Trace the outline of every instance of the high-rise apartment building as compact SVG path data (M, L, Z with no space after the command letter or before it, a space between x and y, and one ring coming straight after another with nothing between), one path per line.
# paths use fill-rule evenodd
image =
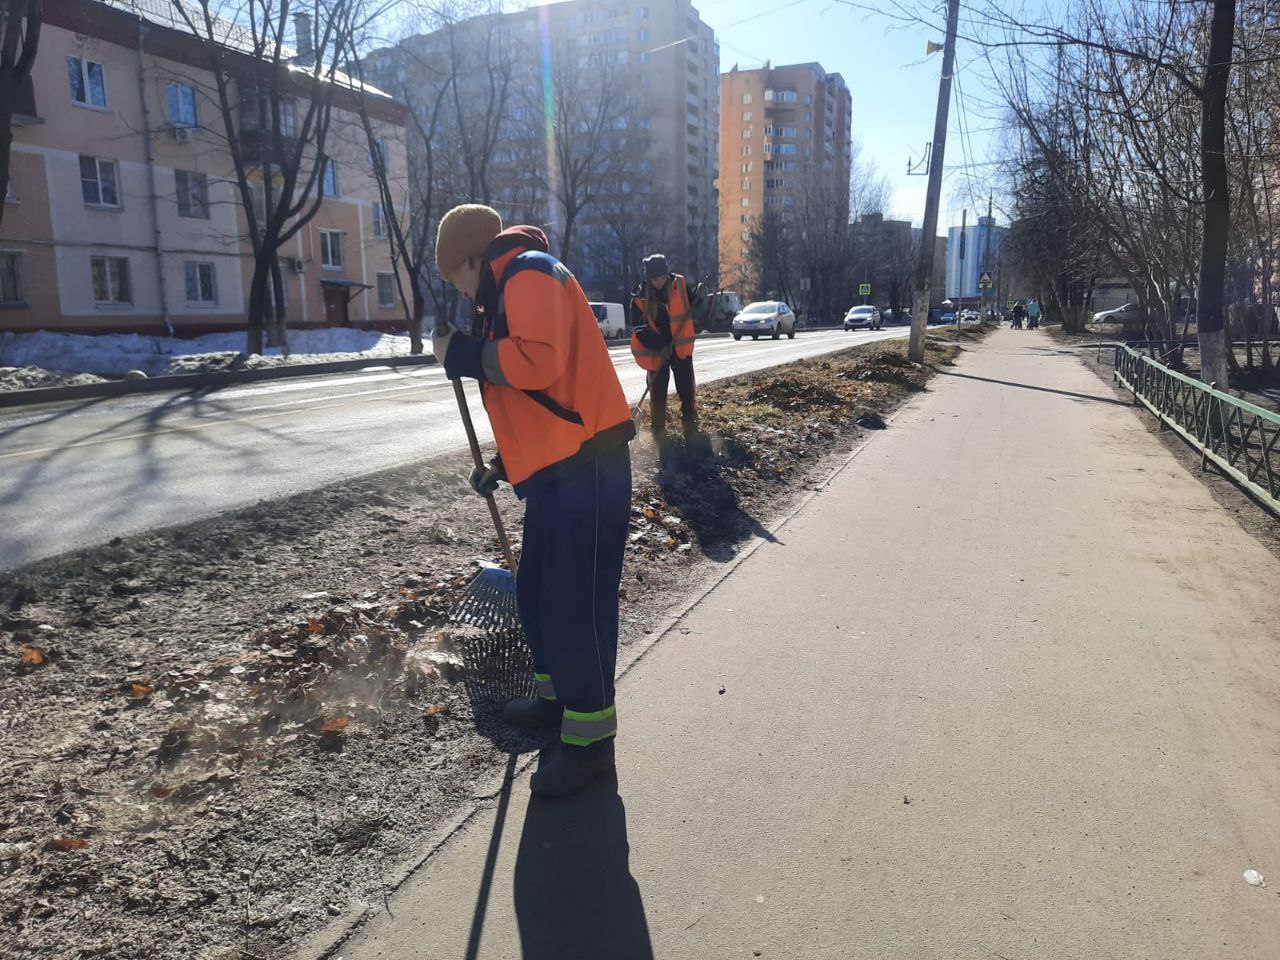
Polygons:
M981 216L976 223L969 223L966 227L954 226L949 229L946 253L946 298L953 300L977 301L984 292L978 285L983 272L992 274L993 287L986 295L994 297L1001 260L1001 252L1008 228L996 226L993 218Z
M774 210L787 219L795 209L802 190L813 189L823 178L835 185L847 208L851 150L851 95L841 75L826 72L819 63L808 63L741 70L735 67L720 77L721 138L720 142L719 223L720 273L722 285L754 290L754 272L747 258L746 242L753 221Z
M639 275L641 257L656 250L666 253L674 269L697 279L714 279L718 264L716 179L719 150L719 45L689 0L655 0L648 4L622 0L569 0L512 13L483 15L444 30L412 36L369 55L364 62L367 75L421 112L425 106L413 96L457 68L462 92L461 109L447 103L441 114L441 144L465 127L471 150L486 128L498 134L486 165L486 198L508 218L545 226L559 254L566 230L564 203L549 189L572 163L550 142L565 72L575 72L573 87L589 94L609 85L627 114L609 121L619 130L616 142L643 143L621 162L605 150L593 164L611 168L573 224L568 263L591 296L620 297ZM469 178L443 198L449 202L481 199ZM425 175L423 150L410 139L410 155L419 176ZM459 43L475 53L459 58ZM496 82L502 96L492 98Z

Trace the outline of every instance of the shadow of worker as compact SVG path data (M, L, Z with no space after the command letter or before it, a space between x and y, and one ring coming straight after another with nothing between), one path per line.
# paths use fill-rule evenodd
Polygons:
M629 869L629 848L623 803L617 791L617 775L610 775L570 798L550 800L533 796L528 806L514 872L515 909L524 960L653 960L654 956L639 888Z

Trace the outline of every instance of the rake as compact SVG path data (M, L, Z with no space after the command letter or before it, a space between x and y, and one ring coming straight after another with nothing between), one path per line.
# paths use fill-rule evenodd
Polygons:
M490 632L503 633L520 630L517 607L515 577L516 563L510 541L493 495L489 493L484 496L508 566L506 570L496 565L486 565L468 586L463 597L449 615L452 620ZM475 466L483 471L485 465L463 387L460 379L454 379L452 383Z
M472 629L462 631L452 639L462 657L464 682L473 699L499 702L533 695L533 661L518 615L515 577L517 563L493 494L486 494L485 499L508 566L505 570L496 565L486 565L469 584L462 598L450 612L450 621ZM462 383L454 378L453 387L474 463L482 470L485 466Z

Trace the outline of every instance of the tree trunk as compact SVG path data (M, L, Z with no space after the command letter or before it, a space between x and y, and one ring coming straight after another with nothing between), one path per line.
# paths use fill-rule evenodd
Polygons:
M1197 321L1201 360L1201 379L1226 390L1228 382L1227 347L1223 310L1226 260L1230 222L1228 169L1225 156L1226 110L1236 12L1236 0L1214 0L1209 42L1209 52L1202 92L1201 129L1201 173L1203 197L1205 207L1198 288Z
M423 322L425 315L425 301L419 282L411 283L412 315L409 332L411 341L411 354L416 356L423 354Z
M282 347L287 355L288 351L287 320L287 309L284 297L285 291L283 277L280 266L278 254L270 259L270 280L268 288L272 296L272 303L270 335L269 345Z
M251 355L258 355L262 353L264 346L265 318L267 310L267 282L268 274L261 260L255 261L254 270L251 280L247 324L247 335L246 352Z

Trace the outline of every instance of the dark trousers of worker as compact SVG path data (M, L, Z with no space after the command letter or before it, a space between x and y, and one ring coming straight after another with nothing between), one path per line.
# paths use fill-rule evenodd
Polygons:
M560 701L564 708L560 739L581 747L616 735L614 684L618 634L618 596L631 508L631 473L629 449L624 445L534 480L527 494L522 551L517 578L518 610L533 656L538 695Z
M683 424L686 434L697 425L696 384L692 357L682 359L673 355L667 364L658 370L649 374L651 398L651 429L655 437L661 439L666 433L666 410L670 378L674 376L676 390L681 403Z

